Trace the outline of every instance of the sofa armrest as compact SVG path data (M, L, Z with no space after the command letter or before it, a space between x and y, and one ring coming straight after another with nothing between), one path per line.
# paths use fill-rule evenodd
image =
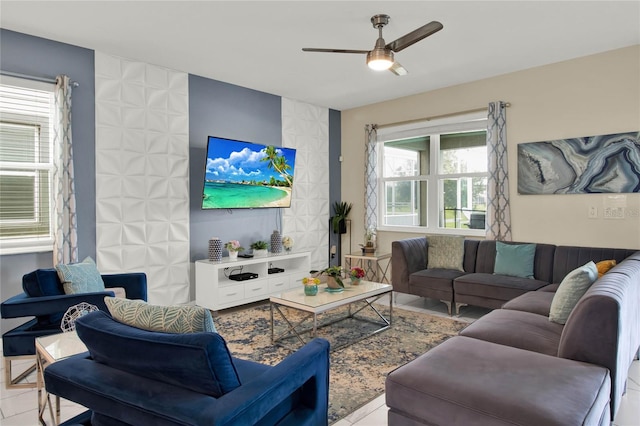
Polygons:
M145 273L124 273L120 274L103 274L102 278L106 288L117 287L121 287L125 289L127 299L138 299L147 301L147 278Z
M100 292L50 296L30 297L24 293L10 298L2 303L0 307L2 318L17 318L33 316L37 317L41 316L57 314L63 314L70 307L78 304L84 302L95 305L101 310L108 312L104 300L105 296L114 296L114 292L107 290L108 291Z
M427 268L427 241L426 237L416 237L392 242L392 256L391 261L393 290L404 293L409 293L409 276L413 273Z
M137 376L93 361L84 354L68 358L50 365L45 371L45 385L49 392L80 404L98 413L132 424L174 425L178 424L201 425L218 425L256 424L273 412L273 408L297 393L297 404L293 407L285 407L280 425L327 425L329 358L329 343L323 339L314 339L299 350L251 381L217 399L188 389Z
M225 425L243 424L248 418L257 420L264 417L278 404L300 389L300 404L309 412L313 412L311 418L307 418L304 423L314 425L327 424L329 380L329 342L323 339L316 338L252 381L243 384L235 390L226 394L219 399L220 403L213 412L216 424Z

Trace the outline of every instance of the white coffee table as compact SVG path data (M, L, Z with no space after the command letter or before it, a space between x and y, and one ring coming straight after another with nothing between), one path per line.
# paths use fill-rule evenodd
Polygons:
M348 305L348 312L347 316L323 325L325 327L348 318L352 318L365 321L372 322L371 320L358 317L354 315L366 308L372 309L380 319L379 323L381 327L355 340L332 348L334 350L350 345L379 332L386 330L392 325L392 285L368 281L361 281L359 285L351 285L349 280L345 280L345 289L341 292L326 292L326 285L319 285L317 296L306 296L302 288L284 292L277 296L270 297L271 317L271 339L273 344L277 344L287 337L295 336L303 344L307 342L301 335L310 331L312 338L317 336L318 326L318 315ZM292 323L281 309L282 305L291 308L307 313L301 320ZM389 294L389 318L384 317L372 303ZM287 325L287 329L279 335L275 336L274 325L274 312L277 312ZM352 304L357 302L364 302L364 304L352 311ZM311 318L313 323L311 328L306 324Z
M36 355L38 406L38 419L42 425L46 425L43 418L44 411L49 405L49 411L52 422L56 425L60 423L60 397L55 395L55 419L49 394L44 388L44 370L47 365L80 353L87 351L87 348L74 331L62 333L36 338L35 343L36 351Z

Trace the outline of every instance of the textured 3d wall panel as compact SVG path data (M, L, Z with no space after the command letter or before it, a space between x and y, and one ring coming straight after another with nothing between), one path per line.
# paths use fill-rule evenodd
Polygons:
M296 251L311 251L311 269L320 269L328 266L329 176L329 166L328 109L283 98L282 109L283 146L297 149L291 209L283 209L283 234L294 238Z
M159 304L185 303L189 301L189 158L188 74L96 52L95 56L96 128L96 247L98 268L104 273L141 271L147 273L149 302Z

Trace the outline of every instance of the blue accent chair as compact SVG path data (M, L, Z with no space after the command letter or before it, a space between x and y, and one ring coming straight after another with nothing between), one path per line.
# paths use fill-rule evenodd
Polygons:
M112 296L115 294L108 288L121 287L125 289L126 298L147 300L147 282L145 273L130 273L101 275L107 291L81 294L65 294L61 282L55 269L39 269L24 275L22 281L23 293L10 298L0 304L1 317L7 319L12 318L35 317L3 334L3 353L5 357L5 384L7 388L14 388L35 387L35 383L23 383L23 379L33 371L35 364L13 378L11 362L20 359L35 357L35 338L55 334L62 332L60 328L61 319L69 307L85 302L95 305L101 310L108 311L104 302L104 296Z
M326 426L328 422L329 342L317 337L273 367L236 358L231 355L223 338L217 333L174 334L144 330L118 322L106 313L97 311L78 318L75 331L88 348L88 353L80 354L49 365L44 372L46 390L53 394L80 404L92 411L91 424L95 426L158 425L211 425L222 426L233 425Z

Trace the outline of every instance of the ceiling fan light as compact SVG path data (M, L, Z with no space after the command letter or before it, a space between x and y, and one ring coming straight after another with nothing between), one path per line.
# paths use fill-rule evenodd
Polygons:
M393 52L389 50L383 49L374 49L367 54L367 64L371 69L379 71L386 70L392 66L394 62Z

